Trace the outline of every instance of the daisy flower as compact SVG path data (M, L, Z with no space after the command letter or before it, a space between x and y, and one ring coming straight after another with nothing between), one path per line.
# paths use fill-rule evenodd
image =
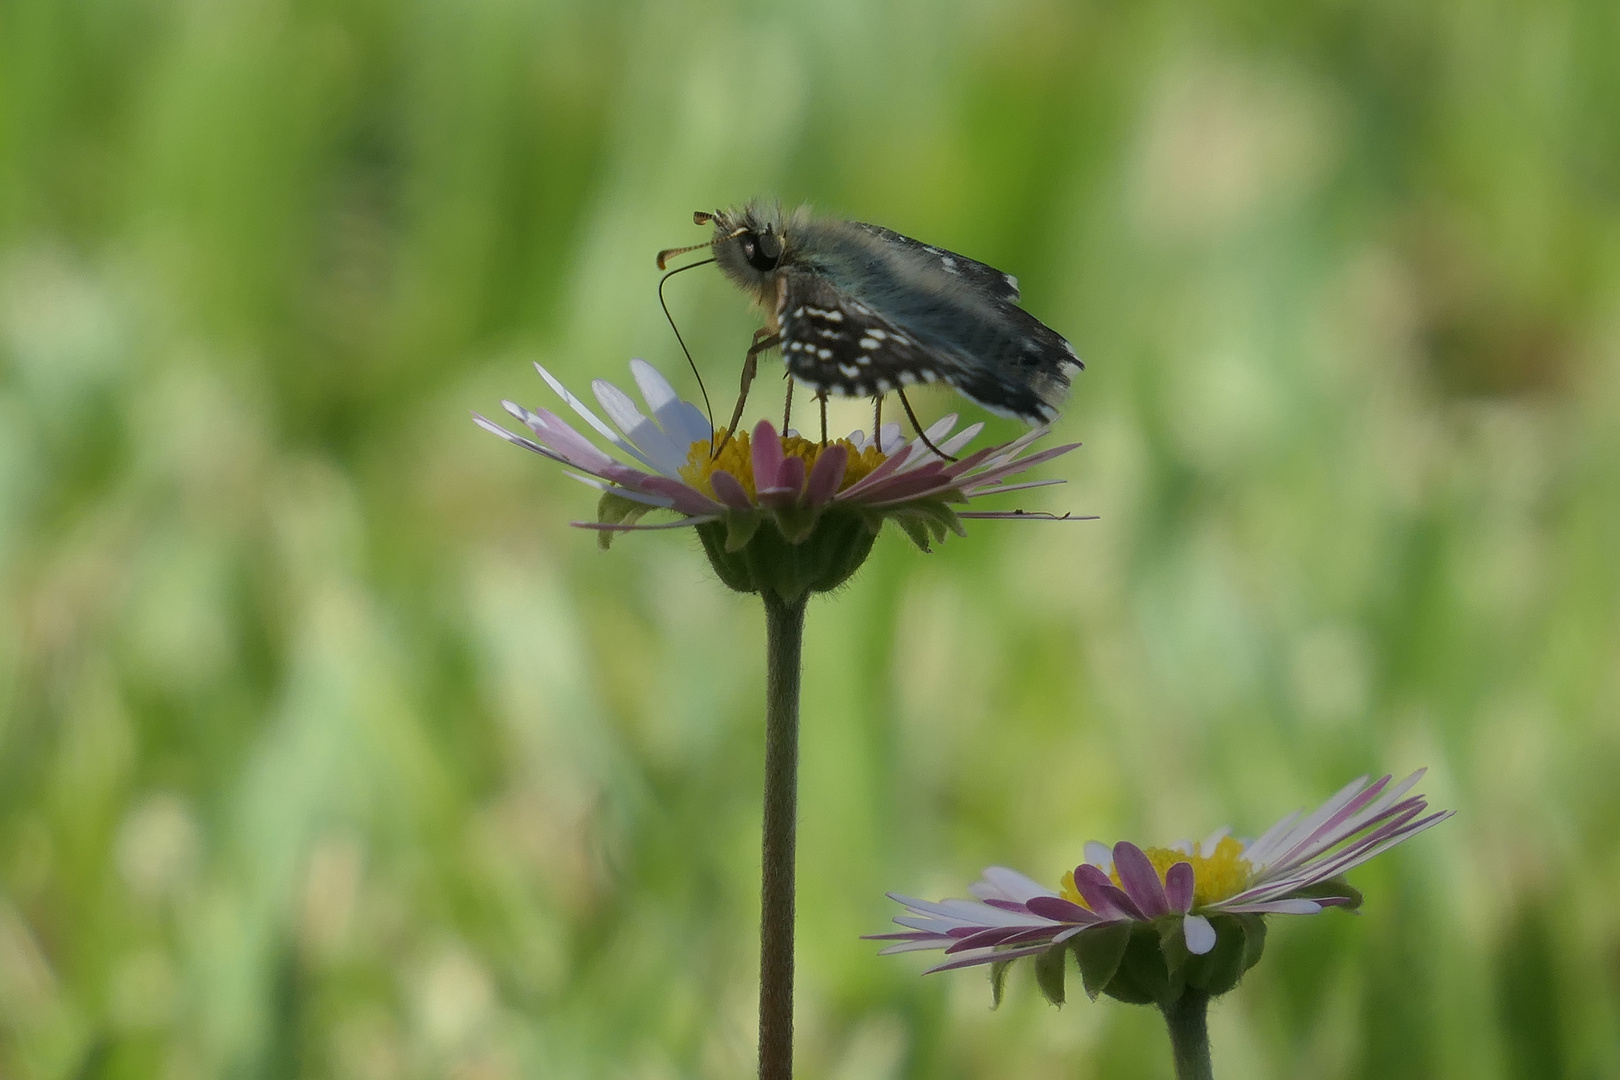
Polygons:
M591 389L606 421L538 364L539 373L596 440L554 412L502 402L530 434L518 434L475 414L476 423L500 437L564 466L570 476L600 493L596 521L573 524L600 531L603 547L619 531L693 527L721 581L737 591L759 594L765 606L766 696L761 875L760 1076L791 1075L798 738L803 629L809 595L840 587L863 563L884 523L893 520L924 552L951 532L963 534L963 518L1051 518L1017 511L960 511L978 497L1046 486L1057 479L1010 483L1009 478L1075 449L1076 443L1033 451L1048 429L1038 428L1006 444L966 452L983 425L958 429L954 414L937 422L914 442L902 438L898 424L832 441L813 441L763 420L751 430L718 436L703 412L679 396L652 366L635 359L630 368L647 412L613 384L597 379ZM654 511L673 512L675 520L644 525L640 519Z
M943 948L950 958L930 972L1041 955L1037 972L1046 995L1061 1003L1063 954L1073 947L1090 997L1103 991L1127 1001L1162 1003L1190 986L1212 996L1226 992L1259 957L1264 935L1263 915L1316 913L1327 907L1357 908L1362 898L1340 875L1451 816L1452 811L1429 812L1425 797L1407 794L1424 774L1422 769L1394 785L1388 775L1373 781L1359 777L1310 814L1298 811L1280 820L1255 841L1240 841L1222 828L1198 844L1186 840L1165 848L1087 843L1084 862L1064 875L1056 891L1004 867L990 867L970 890L976 899L933 903L890 893L908 912L894 920L906 930L874 937L895 942L883 954Z
M630 369L646 407L645 413L626 393L603 379L594 380L591 391L606 421L538 363L539 374L606 449L552 411L502 401L507 412L526 427L531 435L517 434L474 413L475 421L487 431L571 469L568 475L601 493L597 521L573 524L603 532L605 540L623 531L708 526L705 545L736 554L745 548L768 521L789 545L802 545L830 515L859 525L874 537L885 520L893 520L924 550L950 532L963 534L961 518L1044 518L1018 511L964 512L954 508L981 497L1061 483L1061 479L1008 483L1008 478L1073 450L1079 443L1031 451L1048 429L1038 428L1004 445L983 448L950 462L926 447L929 441L949 456L962 452L983 429L978 422L957 431L955 414L937 421L922 438L907 441L894 423L869 436L859 431L825 444L807 439L791 429L781 435L768 420L721 441L700 409L680 397L652 365L634 359ZM676 520L645 525L640 519L654 509L674 512Z

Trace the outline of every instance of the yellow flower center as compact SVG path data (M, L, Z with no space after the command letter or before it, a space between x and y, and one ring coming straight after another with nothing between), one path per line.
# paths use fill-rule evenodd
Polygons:
M1145 848L1144 852L1162 881L1169 868L1180 861L1190 863L1194 872L1194 909L1199 908L1237 894L1247 886L1252 876L1252 867L1243 854L1243 846L1235 839L1229 836L1222 839L1210 855L1195 854L1189 855L1179 850L1153 847ZM1061 896L1070 902L1089 908L1076 887L1073 872L1069 871L1063 876ZM1119 873L1115 870L1109 875L1116 886L1121 884Z
M709 441L698 440L691 444L686 464L678 471L687 484L712 498L716 497L710 479L715 471L725 471L738 480L751 500L756 497L749 433L739 431L730 437L717 455L713 455ZM847 440L837 440L824 447L819 443L797 436L784 436L780 440L783 455L804 459L807 477L821 453L833 446L843 446L847 453L847 464L839 490L848 488L872 472L887 458L874 443L861 450Z

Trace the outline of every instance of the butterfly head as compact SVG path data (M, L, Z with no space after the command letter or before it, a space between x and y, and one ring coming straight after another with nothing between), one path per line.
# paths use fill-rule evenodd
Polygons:
M699 224L712 224L716 230L712 245L717 263L728 278L745 291L756 296L766 308L775 308L778 270L792 261L795 234L793 215L785 215L778 203L752 202L742 207L713 213L698 212L693 219Z

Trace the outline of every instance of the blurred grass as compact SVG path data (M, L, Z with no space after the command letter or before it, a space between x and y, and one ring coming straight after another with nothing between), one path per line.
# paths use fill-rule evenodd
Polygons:
M695 391L655 304L652 253L697 238L689 212L767 192L894 227L1017 273L1031 310L1071 337L1089 362L1061 428L1088 447L1053 470L1072 483L1029 503L1102 514L1085 526L980 525L925 559L890 535L851 589L811 611L806 667L799 1026L806 1077L1168 1076L1155 1018L1111 1003L1050 1010L1017 978L1000 1013L973 972L926 978L857 940L892 915L883 890L954 896L992 860L1055 880L1088 837L1166 840L1225 822L1250 833L1362 772L1432 767L1427 789L1459 818L1357 874L1367 914L1276 923L1267 959L1212 1019L1224 1076L1567 1078L1620 1075L1620 787L1620 65L1620 9L1601 0L1327 3L594 4L351 0L6 0L0 11L0 1077L743 1077L751 1074L761 676L758 605L721 592L689 537L634 536L604 555L565 522L590 513L588 494L467 422L503 397L543 402L536 357L576 386L645 355ZM677 280L672 301L716 395L727 400L751 316L722 281Z

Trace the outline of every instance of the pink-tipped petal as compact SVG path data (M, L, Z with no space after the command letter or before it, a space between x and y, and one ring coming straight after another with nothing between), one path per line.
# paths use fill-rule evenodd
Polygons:
M1083 850L1086 862L1100 868L1106 873L1112 870L1113 866L1111 849L1106 845L1098 841L1093 840L1085 843Z
M748 510L753 507L742 483L729 472L724 470L717 470L710 474L710 483L718 499L729 508L737 510Z
M804 498L805 504L813 508L823 506L836 494L846 472L848 461L848 452L843 446L835 445L829 447L818 456L806 486Z
M1108 875L1096 867L1089 864L1080 864L1074 873L1076 887L1088 907L1104 918L1122 918L1145 920L1145 915L1130 896L1110 881Z
M1284 851L1269 861L1272 867L1283 868L1297 864L1311 855L1335 844L1353 832L1353 828L1346 831L1339 827L1351 824L1358 812L1372 803L1387 786L1392 777L1385 775L1356 794Z
M647 482L659 477L654 473L647 473L633 467L619 464L615 462L603 466L593 471L598 476L627 489L644 490Z
M1364 775L1348 783L1326 802L1306 816L1299 818L1285 831L1278 833L1276 825L1253 845L1247 854L1251 864L1269 866L1275 862L1280 854L1292 848L1301 839L1309 834L1351 800L1366 786L1369 778Z
M544 367L536 361L533 366L551 388L595 431L623 452L639 461L648 468L656 470L656 466L632 444L622 437L601 419Z
M1188 915L1183 918L1183 932L1188 951L1195 955L1203 955L1211 951L1216 943L1216 933L1209 921L1202 916Z
M588 521L573 521L569 523L572 527L601 532L657 531L691 527L719 519L715 517L685 517L678 521L649 524L639 523L608 523Z
M722 505L681 481L662 476L648 476L640 482L640 488L669 498L673 501L673 508L682 513L690 515L710 515L719 513L724 509Z
M778 472L776 484L769 486L756 486L756 494L762 504L774 506L790 506L798 502L804 489L806 468L804 460L796 456L786 456Z
M566 465L570 464L566 458L554 451L525 437L516 434L476 413L472 414L476 424L485 430L513 444L536 453L553 461Z
M564 475L573 480L600 492L609 493L641 504L663 508L673 508L674 500L669 497L650 493L639 489L627 488L593 477L573 472L564 471Z
M998 483L979 486L969 485L962 490L971 496L1003 494L1007 493L1063 484L1063 479L1050 479L1022 482L1015 484L1004 484Z
M1225 904L1215 905L1219 910L1234 913L1304 914L1309 915L1320 913L1322 905L1315 901L1300 898L1257 903L1229 905Z
M973 949L989 947L1001 944L1011 937L1026 932L1014 927L993 927L973 931L954 940L945 950L948 954L964 952Z
M1003 477L1023 472L1047 461L1078 448L1082 444L1076 443L1048 449L1012 462L986 468L982 473L964 478L974 486L990 483Z
M840 501L851 501L861 496L870 488L882 482L904 464L912 455L912 448L909 443L900 447L886 458L871 473L840 493L838 497Z
M1045 952L1050 943L1044 942L1039 944L1013 949L987 949L980 953L970 955L927 969L923 974L932 974L949 970L1021 958Z
M751 453L754 484L756 492L777 488L780 484L780 474L784 460L779 439L775 430L768 420L762 420L756 425L751 438Z
M995 452L998 447L985 447L955 462L947 464L946 468L951 477L962 477L970 473Z
M1183 913L1189 912L1192 908L1195 888L1195 874L1190 862L1177 862L1170 867L1165 876L1165 891L1167 900L1172 911Z
M558 417L542 407L530 410L517 406L522 420L534 432L541 442L568 459L569 463L585 471L601 475L604 467L615 462ZM513 403L503 402L513 412Z
M904 941L884 947L877 955L883 956L893 955L915 951L936 950L943 947L945 943L930 935L919 937L913 940Z
M1059 897L1037 896L1026 901L1025 906L1032 914L1059 922L1089 924L1101 921L1096 913Z
M1115 844L1113 852L1115 867L1124 890L1149 919L1156 918L1168 914L1170 909L1163 886L1151 862L1140 848L1126 840Z

